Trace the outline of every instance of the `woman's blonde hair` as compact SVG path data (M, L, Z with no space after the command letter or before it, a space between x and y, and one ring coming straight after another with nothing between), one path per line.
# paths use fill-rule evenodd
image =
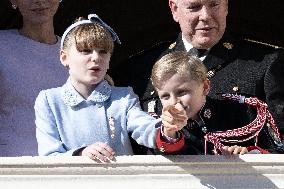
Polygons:
M113 52L114 44L110 32L100 25L96 23L89 23L85 24L79 25L71 30L66 36L64 40L62 49L65 50L69 48L73 43L75 43L76 49L80 52L91 49L97 48L101 48L111 53ZM76 22L84 19L80 18L75 21Z
M188 53L180 51L176 51L165 55L156 62L153 67L152 70L151 78L153 86L157 89L159 89L163 86L166 81L170 79L173 75L177 74L183 77L188 77L189 81L192 80L196 81L201 82L205 81L207 78L207 70L202 61L195 57L189 55Z

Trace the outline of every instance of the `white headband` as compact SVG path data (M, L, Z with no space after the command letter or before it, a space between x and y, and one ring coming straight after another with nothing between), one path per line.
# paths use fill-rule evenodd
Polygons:
M111 27L104 22L95 14L89 14L88 16L88 20L82 20L75 23L69 26L65 31L62 36L61 40L61 44L60 48L62 49L63 48L63 44L67 34L74 28L80 25L85 24L92 24L96 23L100 25L108 31L109 31L113 40L113 41L117 41L118 44L121 44L120 40L118 36Z

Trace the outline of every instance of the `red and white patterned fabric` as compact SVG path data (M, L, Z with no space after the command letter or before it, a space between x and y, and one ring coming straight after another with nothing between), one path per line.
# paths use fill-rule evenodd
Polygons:
M267 104L254 97L246 98L240 95L226 94L222 94L222 98L226 99L239 101L240 103L244 103L257 109L257 115L255 119L250 123L240 128L229 130L217 132L209 132L204 136L205 140L205 155L207 152L207 142L213 143L214 147L214 154L220 154L224 146L221 142L233 143L237 143L246 141L251 139L255 137L255 146L257 146L258 138L259 133L265 124L273 129L279 139L280 138L280 134L274 120L271 115L267 108ZM241 137L241 139L236 139L237 137Z

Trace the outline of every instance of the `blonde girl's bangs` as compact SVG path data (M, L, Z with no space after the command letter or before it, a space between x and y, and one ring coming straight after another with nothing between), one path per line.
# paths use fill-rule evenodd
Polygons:
M111 53L113 52L114 44L110 33L101 26L98 24L86 24L82 25L78 26L80 27L75 28L74 33L75 45L78 51L80 52L96 48L100 48L106 50L106 51Z

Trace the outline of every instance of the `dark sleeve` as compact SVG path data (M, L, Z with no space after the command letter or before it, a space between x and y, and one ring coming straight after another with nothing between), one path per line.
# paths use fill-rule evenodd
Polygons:
M280 130L280 132L283 136L284 132L284 54L283 50L280 50L273 54L276 57L271 57L271 61L273 61L273 62L269 67L265 75L264 82L264 88L266 95L266 101L268 105L269 110L275 120L277 125Z
M269 152L269 153L278 154L283 154L284 152L284 145L281 140L277 136L277 134L274 129L266 125L264 125L258 136L258 141L257 146Z

